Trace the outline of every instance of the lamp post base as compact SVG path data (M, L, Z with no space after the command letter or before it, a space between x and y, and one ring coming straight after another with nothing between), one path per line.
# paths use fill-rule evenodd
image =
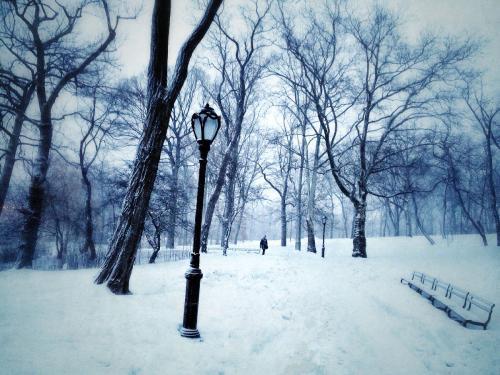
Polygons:
M181 327L180 330L179 330L182 337L193 338L198 338L201 336L197 328L193 329Z
M199 298L200 284L201 279L203 276L202 271L198 268L191 267L185 272L186 284L186 288L183 323L182 327L180 330L181 336L185 337L194 338L200 337L199 331L197 329L197 322ZM198 263L199 254L194 254L192 260L194 263Z
M323 245L322 250L322 256L321 254L322 258L324 258L325 252L325 248Z

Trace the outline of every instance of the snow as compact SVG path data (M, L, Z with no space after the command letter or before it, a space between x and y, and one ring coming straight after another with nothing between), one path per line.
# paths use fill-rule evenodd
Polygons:
M400 278L418 270L443 279L498 304L500 300L500 250L494 246L483 248L477 236L458 236L451 240L439 240L436 246L429 246L423 238L368 238L368 260L350 258L351 241L346 239L327 240L325 260L318 254L293 251L293 243L286 249L280 248L277 241L271 241L265 256L242 252L229 252L227 257L212 253L201 257L202 278L198 327L203 338L194 340L180 337L178 327L182 320L185 285L184 273L189 261L135 266L131 281L132 296L114 296L104 287L92 284L97 270L59 271L43 271L11 270L0 273L0 374L19 374L325 374L500 374L500 313L497 306L487 331L465 329L400 282ZM239 245L246 248L259 245L255 242Z

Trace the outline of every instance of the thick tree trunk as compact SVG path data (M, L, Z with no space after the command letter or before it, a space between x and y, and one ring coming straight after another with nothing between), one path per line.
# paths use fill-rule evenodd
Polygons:
M93 232L93 224L92 201L92 187L89 179L88 178L88 172L84 167L82 170L82 180L86 191L85 212L85 242L83 247L82 252L89 252L88 259L91 264L96 260L96 253L94 237Z
M28 208L24 211L25 219L21 235L21 239L19 253L19 258L16 266L18 269L23 268L32 268L32 263L36 247L43 209L45 196L45 187L46 177L49 166L49 155L51 147L52 135L53 130L50 111L43 111L41 115L41 124L39 125L40 139L37 151L37 157L34 163L30 184L28 196Z
M1 215L9 187L13 169L15 162L15 158L16 154L23 123L24 114L18 114L15 119L14 124L7 148L7 151L4 158L4 164L0 171L0 215Z
M314 222L308 217L306 220L307 229L308 241L308 246L307 251L310 252L316 253L315 237L314 230Z
M306 251L316 253L314 226L315 197L316 188L317 182L317 172L319 161L319 154L320 142L321 138L319 133L316 137L316 141L312 171L309 174L309 187L308 196L307 219L306 219L308 238L308 247Z
M106 281L109 289L116 294L130 294L129 281L144 226L144 222L155 181L162 148L172 107L172 102L166 103L167 86L168 39L170 22L170 1L156 1L153 13L151 43L151 54L148 75L148 97L146 122L135 160L132 174L123 203L122 213L112 239L104 265L96 279L96 283L100 284Z
M352 257L360 257L365 258L367 257L366 250L366 238L365 234L366 214L366 200L360 200L359 202L354 204L355 212L354 224L353 243L353 250Z
M35 87L32 83L24 92L14 120L14 124L9 140L4 158L4 164L0 172L0 216L1 216L9 187L18 146L26 110L31 100Z
M116 294L130 294L129 282L137 251L143 231L145 218L155 180L163 144L165 137L172 108L186 78L189 62L193 52L207 31L220 5L223 0L212 0L209 4L203 18L181 50L171 84L167 93L168 41L170 19L171 1L155 1L152 22L151 45L151 54L148 75L148 97L146 122L122 208L122 213L112 239L105 262L95 282L100 284L106 281L109 289Z

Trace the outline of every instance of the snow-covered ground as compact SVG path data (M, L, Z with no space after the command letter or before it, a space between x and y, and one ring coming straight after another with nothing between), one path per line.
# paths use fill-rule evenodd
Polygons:
M230 252L227 258L215 253L201 256L203 275L198 326L203 338L196 340L181 338L177 330L182 320L185 284L184 274L189 261L135 266L131 282L132 296L117 296L92 283L96 270L61 271L0 271L0 374L440 374L500 374L500 305L496 309L487 331L465 329L400 282L400 277L409 275L414 270L420 270L469 290L496 303L500 304L500 250L493 246L482 248L478 236L459 236L452 241L440 240L436 246L429 246L423 238L402 238L368 239L368 260L351 259L351 240L327 240L325 260L318 255L281 248L272 240L267 255Z

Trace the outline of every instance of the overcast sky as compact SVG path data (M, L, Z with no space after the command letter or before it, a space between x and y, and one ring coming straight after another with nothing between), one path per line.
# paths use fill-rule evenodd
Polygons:
M425 31L431 31L442 34L478 37L486 41L482 55L478 57L478 64L484 69L488 70L489 87L496 87L500 85L500 17L500 0L380 0L379 3L400 11L405 22L404 30L411 35L417 35ZM144 0L144 5L140 16L135 20L123 22L122 26L119 51L120 61L123 67L122 72L124 76L136 75L147 67L149 56L150 30L150 23L153 0ZM178 50L183 42L189 34L200 12L195 0L173 0L170 39L170 48L169 59L174 65ZM233 8L243 4L245 0L225 0L224 6ZM365 8L371 4L372 0L355 0L354 5L360 9Z

